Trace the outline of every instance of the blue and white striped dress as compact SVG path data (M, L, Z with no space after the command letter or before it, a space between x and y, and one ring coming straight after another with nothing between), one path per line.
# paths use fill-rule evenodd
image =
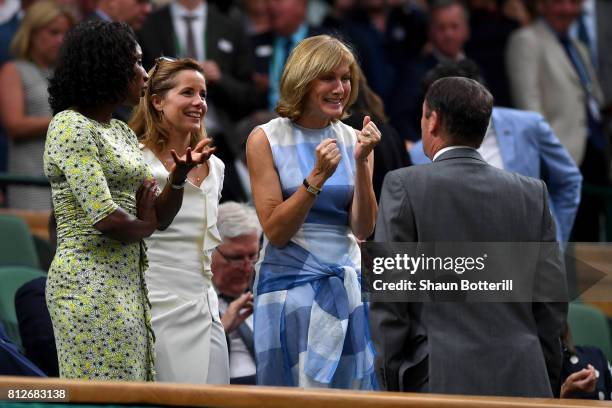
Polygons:
M354 129L340 122L333 123L324 129L309 129L301 127L286 118L277 118L262 126L270 144L274 162L281 184L283 199L287 199L302 185L302 181L313 169L316 159L315 147L326 138L335 138L342 157L334 174L325 182L322 193L318 196L303 225L284 248L276 248L265 239L260 262L256 266L254 332L258 384L309 387L325 387L359 389L378 389L374 369L374 349L368 328L367 307L361 300L360 273L360 250L349 226L349 210L353 196L355 172L354 149L357 140Z

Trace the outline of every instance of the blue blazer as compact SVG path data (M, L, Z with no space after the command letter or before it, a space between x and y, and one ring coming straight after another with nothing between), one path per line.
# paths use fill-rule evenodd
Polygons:
M492 122L496 135L504 168L508 171L543 180L546 184L549 192L551 210L557 226L557 240L564 244L568 241L580 199L582 176L577 166L543 117L538 113L498 107L493 107ZM413 164L423 164L432 162L424 153L421 140L409 151Z

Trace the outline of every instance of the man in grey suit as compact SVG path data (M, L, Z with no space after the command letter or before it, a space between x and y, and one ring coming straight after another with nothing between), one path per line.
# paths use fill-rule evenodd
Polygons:
M483 140L492 111L493 98L483 86L468 78L448 77L434 82L426 93L421 122L424 150L433 163L396 170L387 174L382 188L375 242L555 242L555 225L549 209L546 186L542 181L501 170L487 164L476 150ZM458 303L440 302L418 303L373 301L371 305L370 324L377 351L377 370L382 387L388 390L459 394L548 397L558 394L562 354L560 335L567 311L567 303ZM551 260L550 277L565 290L565 274L560 259Z

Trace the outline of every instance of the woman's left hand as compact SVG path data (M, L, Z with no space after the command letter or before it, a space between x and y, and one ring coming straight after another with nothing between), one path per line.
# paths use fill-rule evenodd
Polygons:
M208 138L199 142L193 150L189 146L186 151L186 153L182 156L180 158L173 148L170 152L174 161L174 165L171 172L173 174L173 178L172 182L175 184L181 184L187 177L187 175L191 169L207 161L217 148L213 147L207 147L212 143L212 139Z
M362 130L357 132L358 142L356 146L354 156L357 161L365 161L371 152L381 139L381 133L373 121L371 121L370 116L365 116L364 118Z

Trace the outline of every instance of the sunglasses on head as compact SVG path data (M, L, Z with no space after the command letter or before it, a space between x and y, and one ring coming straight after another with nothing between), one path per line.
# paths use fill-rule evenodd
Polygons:
M161 62L174 62L177 60L174 58L163 56L160 57L156 58L154 68L152 74L150 75L150 79L153 78L156 74L161 64Z

